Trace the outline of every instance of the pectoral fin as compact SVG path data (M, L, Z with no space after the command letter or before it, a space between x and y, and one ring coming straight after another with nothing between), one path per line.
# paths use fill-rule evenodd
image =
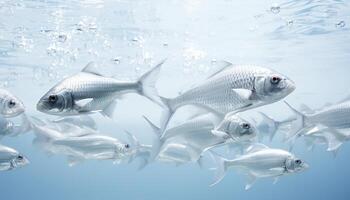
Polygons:
M248 190L253 186L257 179L256 176L252 175L254 174L248 173L247 176L247 181L245 186L245 190Z
M104 108L101 112L102 115L107 116L105 117L113 118L115 108L117 103L116 101L112 101L111 103Z
M85 110L83 109L95 99L91 98L85 98L87 99L82 99L75 102L75 105L78 110Z
M253 100L254 98L254 92L252 90L237 88L239 89L231 89L241 98L247 100Z
M79 157L73 156L68 156L67 161L68 161L68 165L71 167L81 163L83 160L84 159Z

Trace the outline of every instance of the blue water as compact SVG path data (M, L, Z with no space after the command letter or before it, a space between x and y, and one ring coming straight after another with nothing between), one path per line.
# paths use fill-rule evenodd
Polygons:
M304 103L316 108L328 102L336 102L350 94L349 84L350 42L350 2L343 0L279 0L269 1L249 0L245 1L223 0L121 0L117 1L107 0L62 1L54 0L24 0L20 1L0 0L0 85L14 93L24 101L27 114L43 118L51 118L35 110L35 105L39 98L59 80L78 71L90 61L95 61L107 72L120 79L128 80L135 79L163 58L168 58L162 70L157 86L161 95L170 97L205 77L211 71L214 60L227 60L236 64L255 64L268 67L287 75L296 82L297 88L287 99L293 105ZM26 155L31 163L23 168L0 173L0 200L39 199L61 200L76 199L128 199L132 200L181 199L299 199L350 199L348 184L350 176L348 156L350 152L350 144L344 144L335 158L321 146L310 152L302 142L298 142L293 152L311 165L305 172L282 177L276 185L271 179L259 180L249 192L244 190L244 177L231 170L222 182L210 189L213 173L208 169L211 164L210 159L206 159L206 169L201 169L194 163L178 166L161 163L152 164L141 171L137 171L137 163L114 165L109 161L87 161L73 167L69 167L64 156L57 155L49 156L39 149L32 146L33 133L28 133L12 138L4 138L0 143L14 148ZM102 132L123 139L123 128L131 131L144 143L151 143L150 129L141 118L143 114L157 120L161 111L157 106L136 95L129 95L118 104L115 121L94 115ZM259 109L278 119L284 118L290 111L279 102ZM269 146L287 149L278 136L272 143L266 142ZM248 111L246 115L255 115L255 111Z

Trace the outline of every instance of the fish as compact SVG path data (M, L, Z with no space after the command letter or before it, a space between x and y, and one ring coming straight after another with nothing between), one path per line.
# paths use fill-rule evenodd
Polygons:
M120 81L113 78L103 76L98 70L96 64L92 62L90 63L80 72L64 79L58 83L52 88L42 97L41 97L36 106L38 111L48 114L63 116L89 114L96 112L99 112L106 117L113 118L114 110L116 103L116 99L120 98L127 93L136 93L141 95L160 105L162 105L155 87L156 81L161 67L165 60L164 60L142 76L136 81Z
M238 142L243 142L250 141L256 138L257 132L257 130L255 126L242 118L236 115L227 115L221 122L221 123L214 128L211 132L215 135L223 137L222 135L228 135L235 142L240 143Z
M164 105L164 111L161 120L161 129L163 133L176 110L186 105L192 105L223 115L230 113L234 114L240 112L275 102L281 100L295 90L295 85L293 81L287 77L270 69L256 66L248 66L244 65L234 66L231 63L223 61L221 70L208 77L205 81L182 93L178 96L174 98L170 98L160 97Z
M3 117L10 118L15 117L23 113L24 113L25 109L24 105L21 100L20 100L14 95L8 91L4 89L0 89L0 113Z
M84 135L86 136L74 137L69 137L56 139L51 142L51 144L59 149L60 153L68 156L68 160L71 167L72 166L84 160L89 160L93 159L98 160L112 160L117 163L124 158L129 151L130 147L129 143L124 143L115 138L109 136L101 135Z
M275 178L274 184L276 183L279 177L284 175L296 173L303 171L310 167L307 163L289 152L281 149L276 149L270 148L262 144L255 144L248 147L245 151L244 155L239 156L231 160L222 157L214 152L210 152L212 157L215 162L217 166L214 181L210 186L214 186L222 180L226 174L228 169L233 168L242 172L247 176L247 182L245 188L247 190L251 188L257 179L264 178Z
M16 150L12 148L2 145L0 145L0 171L6 171L13 170L17 168L23 167L29 164L29 160L22 154L20 153Z
M177 166L187 163L192 162L196 162L202 169L202 155L198 159L196 155L200 154L200 149L185 144L181 144L177 143L167 142L162 150L157 157L155 161L160 162L174 164ZM135 147L135 151L130 154L129 163L138 158L140 161L138 168L140 170L146 167L152 160L150 159L152 155L152 145L141 144L134 136L131 137L135 138L130 140L136 140L133 142Z
M34 145L38 146L44 149L48 154L54 154L65 155L67 158L69 166L73 166L82 162L85 160L112 160L116 163L119 163L132 152L131 144L122 142L115 138L106 135L102 135L95 132L90 133L87 131L78 131L74 133L60 132L63 130L58 129L54 126L48 126L42 121L37 120L33 126L33 130L37 137L33 140Z
M3 117L0 114L0 139L6 136L9 136L14 137L27 132L31 130L31 124L26 115L22 113L21 118L21 122L20 124L16 123L13 121Z
M144 115L144 118L148 123L152 129L156 137L153 143L152 159L154 159L168 148L167 145L171 144L174 146L178 145L186 146L186 150L191 153L191 161L197 161L204 152L214 147L230 143L235 143L235 145L246 142L251 142L256 136L256 131L255 127L241 117L231 115L226 117L221 121L219 116L212 113L208 113L206 114L200 115L166 131L165 135L161 135L161 130L146 117Z
M302 137L309 138L309 140L315 140L315 143L320 143L321 140L328 145L327 151L336 151L342 144L350 139L350 97L332 105L327 104L327 106L323 108L315 110L308 108L306 112L302 112L297 110L288 103L286 102L284 103L288 106L295 116L296 120L292 121L291 129L286 135L286 141L290 141L292 146L296 139ZM304 109L307 105L303 105Z

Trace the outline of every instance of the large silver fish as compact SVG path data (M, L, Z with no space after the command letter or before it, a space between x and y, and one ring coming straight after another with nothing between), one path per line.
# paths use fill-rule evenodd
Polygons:
M165 62L163 61L139 78L137 81L121 81L101 75L98 71L96 65L93 63L88 64L82 71L61 81L51 89L41 98L37 104L37 109L42 112L54 115L75 115L96 112L100 112L104 115L112 117L116 98L117 98L126 93L137 93L146 97L152 101L161 104L155 87L155 83L160 70L160 66Z
M16 150L12 148L6 146L0 145L0 171L12 170L16 168L22 167L28 164L29 164L29 162L27 158Z
M286 136L286 139L290 140L293 144L296 138L303 136L311 140L315 140L315 143L322 141L328 145L328 151L334 151L338 149L344 142L350 140L350 99L348 98L333 105L329 105L323 108L314 111L309 108L302 113L291 106L286 102L287 106L292 110L297 119L291 122L291 129ZM304 104L304 108L306 107Z
M245 187L246 190L250 188L255 182L259 178L263 178L270 177L277 178L283 175L299 172L309 167L305 162L297 158L292 154L290 152L279 149L272 149L262 144L255 144L247 149L245 154L234 159L230 160L223 158L219 156L213 152L211 154L215 161L218 166L216 170L215 180L212 186L218 183L225 177L226 171L230 168L235 168L241 171L248 176L248 181ZM275 178L275 183L277 180Z
M4 89L0 89L0 114L4 116L5 117L15 117L21 114L25 111L25 108L23 104L18 98L8 91Z
M185 105L192 105L207 109L211 111L225 115L232 112L239 112L275 102L285 97L292 92L295 88L293 81L281 74L269 69L255 66L232 66L232 64L226 62L226 66L220 71L210 77L202 83L183 93L177 97L172 99L162 98L163 103L166 105L167 109L162 118L162 130L165 130L170 119L177 109Z

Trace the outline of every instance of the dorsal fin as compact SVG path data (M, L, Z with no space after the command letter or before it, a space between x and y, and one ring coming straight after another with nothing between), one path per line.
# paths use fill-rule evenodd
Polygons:
M264 149L268 149L269 147L265 145L260 143L258 143L250 145L245 149L245 153L253 153Z
M215 71L213 72L215 73L211 73L206 79L208 79L214 76L227 69L231 67L232 65L233 67L233 64L227 61L221 60L222 61L217 61L216 66L219 68Z
M99 72L97 64L94 62L90 62L82 69L82 73L83 72L94 74L100 76L104 76Z

